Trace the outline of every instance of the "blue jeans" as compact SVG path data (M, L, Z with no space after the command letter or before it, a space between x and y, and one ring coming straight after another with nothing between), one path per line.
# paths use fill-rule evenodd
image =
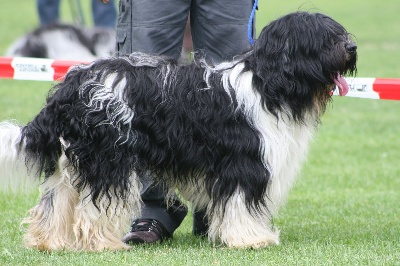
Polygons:
M107 27L114 28L116 23L117 12L114 0L110 0L110 4L105 4L97 0L92 0L92 9L94 25L97 27ZM39 16L41 26L44 26L59 22L59 14L60 0L37 0L37 8Z

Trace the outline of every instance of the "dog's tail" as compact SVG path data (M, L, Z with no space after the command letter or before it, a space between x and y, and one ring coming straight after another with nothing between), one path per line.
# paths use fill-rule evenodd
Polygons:
M22 136L22 127L18 126L15 122L8 121L0 123L0 186L1 190L6 191L10 190L15 191L22 190L26 191L33 187L35 179L31 176L39 174L38 167L34 161L30 159L25 149L25 142Z

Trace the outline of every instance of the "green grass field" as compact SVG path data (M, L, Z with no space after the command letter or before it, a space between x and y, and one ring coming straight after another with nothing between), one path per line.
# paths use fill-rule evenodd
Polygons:
M158 245L137 247L128 252L81 253L65 252L42 253L36 250L25 249L22 245L21 219L37 200L38 192L13 194L9 192L0 192L0 265L209 265L400 265L400 165L400 102L336 97L323 118L323 123L310 150L309 158L285 206L274 223L281 229L281 245L259 250L238 250L212 246L208 241L191 236L191 219L190 214L175 234L173 240ZM336 1L313 0L305 1L286 0L282 1L261 0L257 18L258 30L269 21L290 11L303 10L327 13L343 24L356 38L359 49L358 77L387 77L400 78L400 0L374 1L370 0ZM0 78L0 120L14 118L26 123L43 107L45 95L50 87L51 82L5 80ZM0 11L0 53L4 52L9 44L16 38L36 26L38 21L33 1L17 0L13 1L2 1ZM63 17L67 20L71 19L67 0L63 2Z

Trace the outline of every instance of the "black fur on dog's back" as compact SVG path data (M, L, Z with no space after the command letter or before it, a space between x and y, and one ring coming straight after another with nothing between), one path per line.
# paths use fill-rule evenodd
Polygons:
M116 187L126 191L129 176L134 171L141 175L150 170L157 181L167 176L171 184L194 183L194 177L201 178L206 176L208 194L218 195L215 204L223 203L239 187L246 191L246 199L249 206L257 205L267 186L269 173L263 164L259 153L260 141L256 131L249 125L243 113L236 111L237 107L221 85L221 73L213 73L207 85L204 79L204 69L197 64L187 65L179 65L173 60L152 59L148 56L141 55L137 58L132 57L99 60L86 67L77 67L69 71L64 81L56 85L54 93L47 100L46 106L36 118L23 129L23 136L26 140L26 148L34 159L39 161L40 168L48 176L54 172L58 159L62 151L59 136L69 144L65 151L80 176L75 185L79 188L90 186L94 201L103 196L112 197ZM89 104L109 74L115 74L114 86L124 79L127 84L123 91L123 97L115 102L105 100L101 103L108 108L97 108ZM122 104L132 116L132 121L122 121L120 117L115 117L113 122L109 118L110 113L117 113ZM149 60L143 67L135 60ZM247 140L242 142L237 139Z

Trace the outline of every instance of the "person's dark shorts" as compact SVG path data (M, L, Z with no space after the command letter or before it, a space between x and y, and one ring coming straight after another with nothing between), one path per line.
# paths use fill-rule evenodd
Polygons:
M117 48L118 54L126 54L137 51L153 54L162 54L177 58L181 55L183 35L190 10L191 31L193 40L194 50L203 50L208 60L212 59L215 62L230 60L236 55L240 54L250 48L247 30L253 3L251 0L131 0L120 0L119 7L120 14L117 29Z

